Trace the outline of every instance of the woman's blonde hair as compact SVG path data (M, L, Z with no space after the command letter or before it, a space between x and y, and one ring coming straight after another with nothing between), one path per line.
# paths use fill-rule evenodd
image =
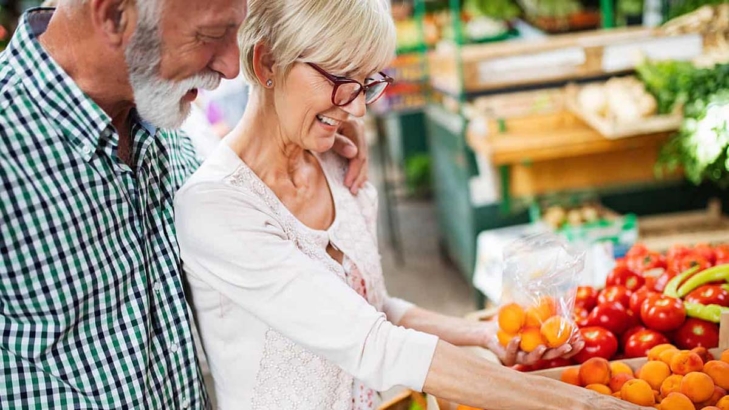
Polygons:
M306 62L315 63L326 70L332 70L334 74L369 75L384 68L394 58L396 34L389 8L389 0L248 0L248 15L239 32L239 42L243 75L250 84L259 85L253 67L253 53L255 45L263 41L270 49L276 65L286 74L295 62Z

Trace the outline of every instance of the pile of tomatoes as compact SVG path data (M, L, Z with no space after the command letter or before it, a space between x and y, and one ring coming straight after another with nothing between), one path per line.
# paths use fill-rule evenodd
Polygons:
M652 251L641 245L635 245L617 264L606 280L605 287L601 290L588 286L579 287L576 292L574 319L586 344L585 348L572 359L577 363L583 363L594 356L609 360L636 357L644 357L651 348L660 344L673 343L681 349L691 349L698 347L712 348L718 346L719 330L718 324L699 319L687 317L683 300L662 294L669 281L680 273L698 265L698 271L717 265L729 263L729 245L712 246L702 245L691 247L675 245L665 254ZM705 284L690 293L683 299L688 302L729 306L729 292L719 284ZM571 364L563 359L549 363L542 363L532 368L522 370L534 370Z

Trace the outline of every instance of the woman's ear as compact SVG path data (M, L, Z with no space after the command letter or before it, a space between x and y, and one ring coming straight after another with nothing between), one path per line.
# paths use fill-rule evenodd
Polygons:
M90 0L89 3L92 23L97 31L100 31L108 43L114 46L119 46L133 33L137 16L137 12L134 2L129 0Z
M274 70L275 61L272 55L270 48L263 42L259 42L254 46L253 55L253 68L257 79L260 84L267 88L271 88L273 85L275 75Z

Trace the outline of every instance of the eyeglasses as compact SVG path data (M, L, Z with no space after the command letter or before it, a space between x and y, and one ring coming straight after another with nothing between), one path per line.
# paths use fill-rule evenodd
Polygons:
M359 82L353 79L331 75L320 67L312 63L306 63L333 83L334 87L332 93L332 103L337 106L345 106L351 103L358 97L360 93L364 93L365 97L365 104L370 104L374 102L383 95L385 90L394 80L394 79L381 72L379 74L384 78L370 81L363 85Z

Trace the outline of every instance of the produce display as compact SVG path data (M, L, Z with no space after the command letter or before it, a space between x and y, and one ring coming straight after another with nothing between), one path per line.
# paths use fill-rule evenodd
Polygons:
M692 247L675 245L664 254L650 250L641 245L636 245L628 251L625 257L618 260L616 266L608 276L604 288L599 290L589 286L580 286L575 290L574 321L586 344L584 349L572 359L576 363L583 363L593 358L612 359L643 357L655 346L670 343L681 349L712 348L719 346L719 322L722 312L729 312L729 245L712 246L701 244ZM557 366L561 363L540 363L533 366L516 366L518 370L531 371Z
M635 371L624 362L616 361L610 362L602 357L594 357L587 360L579 366L566 368L560 376L563 382L586 388L603 394L610 395L641 406L653 406L660 410L715 410L729 410L729 397L726 392L729 387L729 350L722 352L720 356L715 358L706 348L700 347L690 350L681 350L670 344L664 343L652 347L647 353L647 361Z
M560 229L566 225L577 226L587 223L592 223L602 219L610 219L616 215L609 212L597 205L591 204L584 204L576 207L568 207L557 205L548 207L543 213L542 219L546 224L555 229Z

